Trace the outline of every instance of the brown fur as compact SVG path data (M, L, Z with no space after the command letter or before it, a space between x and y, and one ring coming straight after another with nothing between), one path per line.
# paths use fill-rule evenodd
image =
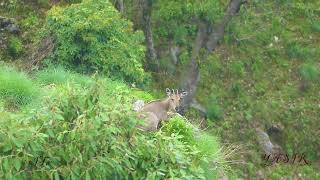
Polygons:
M161 121L166 121L169 117L168 112L175 112L175 109L180 105L180 101L182 97L186 95L186 93L175 93L168 89L166 89L168 97L162 100L159 100L153 101L147 104L138 111L138 115L139 119L143 119L145 123L144 125L140 126L137 127L145 131L156 131Z

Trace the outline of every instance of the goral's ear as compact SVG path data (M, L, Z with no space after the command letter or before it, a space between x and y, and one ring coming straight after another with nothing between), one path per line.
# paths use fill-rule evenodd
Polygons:
M171 91L169 88L166 88L166 92L167 96L170 96L172 92Z

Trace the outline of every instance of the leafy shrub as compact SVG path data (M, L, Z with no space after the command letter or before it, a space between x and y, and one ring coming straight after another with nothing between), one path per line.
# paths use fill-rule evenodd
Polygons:
M33 99L37 97L39 89L37 87L25 74L18 72L13 69L10 69L6 67L0 66L0 98L4 100L6 105L9 107L18 107L30 103Z
M190 124L182 117L177 115L171 118L170 118L169 122L165 123L166 124L162 127L162 131L166 134L170 136L173 134L180 136L181 136L181 141L186 142L189 144L193 144L195 143L194 130L191 124Z
M122 92L122 87L106 89L106 87L117 87L118 82L104 80L96 82L90 89L85 89L78 86L60 85L44 100L42 108L37 109L33 115L21 116L0 117L0 142L0 179L7 179L92 179L178 179L182 178L195 179L203 178L203 171L199 164L201 158L194 147L181 141L175 136L167 136L161 132L154 134L142 134L135 128L136 122L136 115L131 109L131 100L129 96L125 96L126 92ZM112 94L107 92L112 90Z
M318 79L319 77L319 71L315 65L311 64L304 64L300 69L300 74L303 79L309 81L314 81Z
M132 27L132 23L122 18L118 11L114 8L110 2L102 0L87 0L81 3L71 5L64 8L58 7L52 8L48 13L46 28L46 33L53 34L56 38L56 47L50 59L53 62L57 62L63 65L75 67L80 71L89 72L98 71L118 79L122 79L128 82L137 82L139 85L145 82L147 76L142 67L142 61L144 58L144 52L145 48L140 44L143 42L143 34L140 32L133 32Z
M15 58L19 57L23 52L23 46L22 42L19 38L15 37L12 37L8 42L8 46L7 48L9 55Z
M224 161L224 157L220 151L220 146L216 137L210 135L205 132L198 130L192 125L186 121L183 117L177 115L172 118L166 123L164 125L161 130L165 134L169 136L173 135L179 138L179 140L186 143L194 146L199 153L199 156L201 161L199 162L201 167L204 171L204 177L207 179L218 179L218 169L222 170L224 167L218 163Z
M223 117L223 113L220 106L217 104L214 103L210 105L207 113L208 118L213 120L218 119L222 119Z
M216 97L215 96L211 96L209 99L209 101L207 107L207 115L209 119L214 120L218 120L223 118L223 112L220 106Z
M33 13L30 13L27 17L22 20L21 19L21 23L22 27L26 29L30 29L36 27L38 24L39 26L39 16L38 18L37 14Z

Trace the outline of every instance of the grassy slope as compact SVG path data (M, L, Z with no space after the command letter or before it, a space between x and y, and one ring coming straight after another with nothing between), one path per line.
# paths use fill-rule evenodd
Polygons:
M320 32L318 28L320 22L319 13L310 11L314 6L310 4L291 5L284 3L269 3L257 4L252 3L250 7L242 11L239 17L235 18L228 30L225 42L202 68L202 83L197 98L208 107L211 112L211 117L215 131L228 142L240 142L247 145L247 161L249 165L244 174L254 177L261 168L267 171L267 175L274 178L284 176L297 177L300 172L304 178L316 176L317 169L312 171L312 167L319 169L319 159L320 155L318 151L320 147L319 138L319 125L320 109L319 105L320 79L319 75L320 69ZM282 130L282 136L273 140L283 147L284 151L290 154L297 153L306 153L308 158L311 162L312 166L299 167L291 166L264 168L264 166L257 166L261 161L261 153L256 140L255 128L259 127L267 131L273 124Z
M306 10L302 8L294 8L296 11L287 11L285 5L282 9L269 3L265 3L263 8L257 8L249 7L242 15L235 19L233 24L228 31L229 35L225 41L231 43L223 45L206 65L207 69L203 68L202 81L198 96L200 101L209 107L213 107L212 114L215 132L228 142L245 142L248 146L248 161L249 165L245 172L253 177L258 169L254 164L260 163L260 156L253 129L257 124L263 128L275 124L285 127L284 134L282 145L287 152L308 152L308 158L313 160L313 165L317 165L319 143L315 137L319 136L317 120L319 116L319 85L316 81L310 82L310 87L305 93L299 90L301 83L300 67L305 63L309 63L309 56L314 60L310 60L315 67L319 68L319 17L312 17L312 21L308 20ZM37 28L41 27L42 18L48 6L44 6L39 12L39 4L27 4L27 6L13 6L5 11L1 9L1 15L17 18L22 27L23 33L20 37L25 47L35 41L34 37L37 33ZM314 175L314 172L307 167L297 169L290 167L269 168L269 177L276 177L283 175L288 177L293 170L296 175L301 172ZM42 84L59 83L71 75L49 78L40 74L38 80ZM0 60L16 59L9 56L5 50L1 48ZM234 43L233 35L240 39L239 44ZM276 36L280 39L279 43L274 42ZM291 41L297 42L299 46L295 47ZM285 26L278 23L284 19ZM281 18L272 15L276 12ZM275 11L270 13L270 8ZM84 77L83 82L88 82ZM249 12L248 16L244 15Z
M0 79L6 79L0 82L0 109L0 140L4 143L0 144L0 177L5 178L47 177L62 176L68 177L72 176L77 177L91 176L93 178L111 177L110 172L115 172L121 176L131 176L151 178L154 176L159 177L178 177L182 175L195 177L202 175L202 170L196 167L201 167L204 171L206 177L217 177L220 171L227 167L223 164L224 156L220 152L220 146L217 139L200 131L196 137L193 131L195 127L179 117L175 118L164 126L163 130L154 134L140 134L133 126L135 114L132 110L132 101L139 99L149 101L153 99L151 95L138 89L130 87L121 82L114 81L100 77L90 77L66 71L61 68L44 70L33 74L33 80L24 74L8 67L0 66ZM41 159L45 162L44 156L50 160L43 165L39 165L37 159ZM121 147L121 151L106 150L109 145L112 149ZM185 171L175 169L178 164L184 167ZM123 157L122 151L130 154L131 158ZM126 172L128 167L136 168L134 172ZM20 98L28 98L27 102L20 103ZM77 153L81 156L83 160L79 161ZM103 163L106 161L113 161L113 163ZM212 170L212 162L216 167ZM110 170L104 172L101 168ZM16 102L13 107L11 102ZM108 151L108 155L102 155ZM4 92L8 96L3 96Z

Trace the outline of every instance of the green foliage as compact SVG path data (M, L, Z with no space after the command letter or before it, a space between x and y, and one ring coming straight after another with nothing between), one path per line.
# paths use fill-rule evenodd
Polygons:
M308 48L304 47L301 45L295 42L293 43L288 44L286 51L287 51L287 55L288 55L290 59L298 59L304 61L308 60L308 59L310 56L310 50Z
M1 142L0 149L0 179L24 179L28 178L37 179L47 179L61 177L75 179L113 179L117 178L124 179L178 179L182 178L203 179L203 171L199 163L201 159L196 148L183 142L176 136L167 136L161 132L154 134L142 134L135 129L136 121L136 115L131 109L131 96L126 96L128 88L122 88L123 84L108 80L99 80L90 88L82 88L76 85L57 85L44 100L41 108L33 110L33 114L21 114L17 116L10 114L4 114L0 118L0 138Z
M201 158L200 165L204 172L204 177L207 179L214 179L218 178L218 170L225 170L222 164L224 160L224 155L220 151L220 145L217 138L204 132L196 128L188 122L187 123L186 119L178 115L177 115L172 118L166 123L164 125L160 130L165 134L169 136L176 135L179 139L179 140L190 145L192 145L197 148L195 150L199 151L199 154Z
M39 25L39 21L40 21L39 17L34 13L30 13L27 17L22 20L21 19L21 24L23 28L28 29L34 28Z
M83 1L81 0L63 0L64 2L71 3L79 3Z
M249 166L241 167L242 176L255 177L259 170L263 175L276 171L273 169L259 166L257 162L261 160L255 138L250 131L258 126L268 128L272 125L280 125L282 133L279 145L288 153L296 152L305 153L310 160L320 159L316 153L320 146L315 139L315 134L319 135L318 130L320 125L316 123L319 115L317 98L320 86L318 85L319 77L319 38L316 28L319 18L316 8L317 1L303 3L295 0L291 1L271 2L250 1L247 5L242 7L238 15L234 17L226 29L225 39L215 51L201 67L201 77L197 92L197 100L203 103L210 113L210 95L214 94L220 100L218 104L223 111L223 121L215 121L208 125L227 142L244 142L250 145L250 156L244 159ZM262 177L262 179L288 179L292 178L315 179L318 167L314 163L309 167L311 176L293 177L290 173L296 167L279 165L281 169L277 176ZM220 64L220 70L214 70L212 64ZM301 87L308 87L308 91L304 93L300 92ZM291 131L292 127L299 127L299 131Z
M162 127L162 131L169 136L171 136L171 134L175 134L176 135L181 136L181 138L180 140L187 143L191 145L195 143L194 130L193 126L187 122L184 118L178 115L174 116L175 117L170 118L169 122L167 123Z
M49 0L37 0L37 3L42 7L48 7L50 5L49 2L50 4Z
M319 70L316 66L315 64L303 64L300 69L300 74L303 79L309 81L317 81L315 80L319 79Z
M200 67L201 73L204 79L211 78L213 76L219 76L221 73L223 69L222 65L219 60L219 56L218 58L217 54L211 54L206 62L201 64L201 69Z
M196 98L209 109L209 119L213 119L223 114L224 121L212 121L207 124L227 142L242 142L249 145L250 153L245 159L247 166L241 166L241 175L250 178L262 173L262 179L319 179L318 167L312 168L319 157L318 148L319 127L318 94L320 90L318 85L320 52L318 0L303 1L295 0L264 1L254 0L246 3L225 29L226 33L219 46L200 67L201 76ZM221 154L214 137L206 137L202 133L194 134L196 144L190 148L188 143L181 141L181 135L171 135L163 131L155 134L141 134L132 129L136 117L130 111L130 104L137 99L148 101L154 99L151 95L138 89L128 87L121 82L99 77L100 85L93 90L94 81L90 78L59 68L50 68L37 73L35 79L41 83L46 96L43 104L35 106L28 104L27 114L5 112L8 105L6 98L0 98L0 179L50 179L57 178L83 179L87 178L98 179L194 179L195 172L209 179L219 179L217 166L225 163L219 161ZM97 70L113 77L131 82L135 81L144 75L126 69L139 69L132 65L135 58L140 65L144 56L138 45L142 42L142 36L132 31L123 18L118 25L120 15L115 17L105 8L97 8L87 5L89 0L76 6L68 6L68 3L80 2L80 0L64 0L51 2L62 7L52 9L47 20L47 32L57 37L58 47L49 59L82 72L93 72ZM219 23L229 1L181 1L162 0L153 2L152 17L152 29L156 49L160 52L163 67L178 75L184 71L189 62L197 29L194 20L200 19L213 24ZM260 167L256 162L260 160L252 130L257 125L268 127L275 124L284 127L282 148L291 155L294 151L305 152L312 162L310 166L297 167L291 166ZM29 43L37 41L40 27L47 7L38 5L37 1L48 2L47 0L28 1L6 0L0 11L3 16L16 18L23 31L20 41L27 47ZM124 17L135 21L135 29L141 29L141 13L135 0L126 1ZM178 60L178 69L169 65L168 45L179 47ZM300 93L298 87L302 80L310 89L305 93ZM170 86L166 73L159 73L166 81L164 85L157 81L157 87ZM195 121L199 116L199 112L194 109L187 112ZM103 37L111 37L114 42L107 47ZM211 101L210 96L213 92L221 100ZM211 154L218 154L216 158L209 158ZM5 49L0 55L10 53ZM134 36L135 40L126 40ZM292 132L292 127L299 130ZM173 130L178 133L179 127Z
M13 37L9 39L8 44L7 50L10 56L14 57L12 58L16 58L18 57L23 53L23 49L24 49L22 41L17 37Z
M201 166L204 170L205 174L205 178L209 180L210 179L217 179L218 177L218 169L221 168L218 163L222 161L223 157L219 152L220 150L220 146L216 137L210 135L206 133L201 133L198 138L197 136L196 144L197 148L200 152L202 154L207 157L206 161L202 162Z
M150 94L138 89L135 90L134 88L130 93L131 96L136 99L140 99L146 101L144 102L149 102L155 99L154 98L151 94Z
M298 177L304 179L316 179L320 178L320 174L313 168L309 166L298 166L295 165L291 166L276 166L272 168L268 169L266 175L268 179L277 179L281 178L292 179L297 179Z
M12 69L2 66L0 66L0 100L4 101L7 107L16 108L29 103L37 97L39 93L39 90L36 84L35 84L23 73L15 71L17 70Z
M57 85L62 84L73 83L87 87L88 87L93 84L93 80L86 76L75 73L68 71L61 67L57 68L48 68L44 70L37 72L36 76L38 81L42 84L46 85L55 84Z
M313 22L312 25L312 29L315 33L316 32L320 33L320 21L315 21L317 22Z
M231 68L232 74L233 72L236 76L241 77L244 75L245 71L244 63L241 61L237 61L233 63L232 62Z
M219 120L223 118L223 112L220 106L216 103L211 103L208 108L208 110L207 115L209 119L214 120Z
M201 133L197 139L196 144L198 148L201 153L206 155L210 157L216 157L218 156L217 152L219 151L220 146L216 137L213 136L208 134L209 133Z
M142 67L142 61L144 57L144 48L141 44L143 41L143 36L141 32L134 32L132 29L132 23L122 17L108 1L98 0L99 1L87 0L81 3L71 5L64 8L58 7L52 8L48 13L46 28L47 34L53 34L56 38L56 47L54 52L50 58L51 62L55 62L72 67L76 67L79 71L86 72L91 72L98 71L117 79L122 79L128 82L136 82L139 84L146 82L147 76Z
M13 11L16 10L19 5L18 2L20 1L16 0L9 0L5 2L4 6L8 8L9 11Z
M238 96L242 94L243 90L242 86L241 86L240 82L235 82L231 84L231 86L230 90L233 95Z
M153 29L156 42L162 42L160 43L171 41L178 45L189 46L193 41L197 30L196 26L189 21L196 18L213 23L220 19L222 15L222 3L219 1L202 0L200 4L197 0L186 1L182 0L171 1L173 0L162 0L160 1L154 1L153 5L152 18L155 24L161 24L161 26L157 26Z

